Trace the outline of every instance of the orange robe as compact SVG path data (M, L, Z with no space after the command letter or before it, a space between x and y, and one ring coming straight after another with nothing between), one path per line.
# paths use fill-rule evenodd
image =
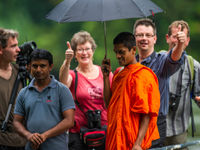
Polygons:
M148 128L145 136L142 142L142 148L145 149L150 148L152 140L159 139L159 134L157 126L157 118L159 110L160 104L160 97L158 81L156 76L152 70L138 63L136 64L131 64L126 67L121 71L114 76L111 89L112 95L108 108L108 124L106 142L106 150L131 150L136 140L139 130L139 126L140 114L150 114L150 120Z

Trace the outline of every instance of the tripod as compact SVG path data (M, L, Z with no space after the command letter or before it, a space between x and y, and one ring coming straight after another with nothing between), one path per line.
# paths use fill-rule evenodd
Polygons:
M18 89L20 82L21 80L22 82L22 84L24 88L27 84L27 78L30 82L31 78L30 74L27 71L25 67L26 66L19 66L19 71L13 87L11 96L8 108L5 119L2 124L1 129L2 132L5 132L7 129L7 125L10 114L13 104L14 104Z

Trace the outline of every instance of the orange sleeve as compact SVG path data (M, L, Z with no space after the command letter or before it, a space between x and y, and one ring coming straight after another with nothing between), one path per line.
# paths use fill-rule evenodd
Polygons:
M160 105L160 95L158 82L156 76L149 71L150 70L143 69L141 72L136 75L132 77L130 89L131 93L131 100L132 98L131 105L131 111L138 113L143 113L147 114L150 113L150 115L158 115L158 113Z

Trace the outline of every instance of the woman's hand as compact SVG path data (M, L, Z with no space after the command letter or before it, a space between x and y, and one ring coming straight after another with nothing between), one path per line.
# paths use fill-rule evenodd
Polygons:
M68 48L65 53L65 59L68 64L70 64L72 59L73 59L74 55L74 51L72 49L69 41L67 41L67 46Z

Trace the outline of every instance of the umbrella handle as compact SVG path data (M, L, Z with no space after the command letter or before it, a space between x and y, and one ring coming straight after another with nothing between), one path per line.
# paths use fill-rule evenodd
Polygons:
M105 53L105 57L103 58L107 58L107 48L106 35L106 23L107 22L103 21L104 29L104 39Z

